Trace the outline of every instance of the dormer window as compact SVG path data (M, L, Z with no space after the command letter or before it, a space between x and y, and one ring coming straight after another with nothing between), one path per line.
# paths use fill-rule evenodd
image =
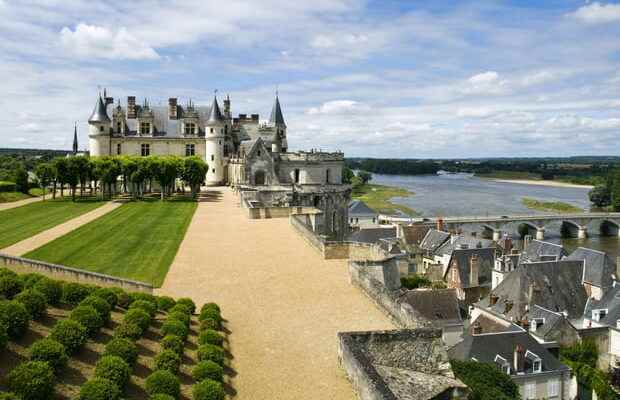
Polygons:
M606 309L597 309L592 311L592 320L599 322L602 319L607 315L608 310Z
M150 123L148 122L141 122L140 125L140 134L150 134Z
M545 319L543 318L535 318L531 320L530 329L532 332L536 332L536 330L540 328L544 325Z
M194 123L189 122L184 124L184 131L185 135L195 135L196 133L196 124Z
M525 355L526 365L526 372L533 373L538 373L542 372L542 361L540 357L528 350Z
M496 355L495 359L494 360L495 363L501 371L509 375L510 375L510 364L506 359L499 355Z

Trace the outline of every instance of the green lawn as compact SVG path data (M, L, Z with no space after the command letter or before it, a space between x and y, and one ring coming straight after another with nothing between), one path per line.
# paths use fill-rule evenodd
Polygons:
M128 203L93 221L25 255L25 257L74 267L87 270L136 280L160 286L175 256L196 208L197 203L192 201L143 201Z
M105 203L98 201L79 201L73 202L68 199L60 199L58 200L49 200L37 202L10 209L0 211L0 249L11 245L78 216L94 209Z
M0 203L14 202L15 201L22 200L37 196L41 196L43 193L42 189L34 188L29 190L29 194L18 192L0 192Z
M403 188L381 185L371 184L367 184L354 188L351 198L361 200L371 208L378 212L388 214L394 214L397 210L409 215L413 216L417 214L415 210L403 205L394 203L389 200L395 197L408 197L414 194L413 193Z
M559 202L550 202L542 201L530 198L522 198L522 203L528 208L540 211L546 211L562 213L579 213L585 211L580 208L567 203Z

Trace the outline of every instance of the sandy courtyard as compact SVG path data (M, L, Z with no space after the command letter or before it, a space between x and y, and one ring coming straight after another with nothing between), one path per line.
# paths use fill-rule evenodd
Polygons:
M337 361L337 331L344 331L394 328L391 323L360 291L349 284L345 261L326 261L297 234L286 219L248 220L238 204L237 197L228 189L211 189L207 201L200 203L177 255L159 293L177 297L186 296L193 298L198 305L208 301L216 301L222 308L223 315L228 321L230 347L233 357L231 367L235 372L230 383L236 393L235 399L354 399L355 395Z

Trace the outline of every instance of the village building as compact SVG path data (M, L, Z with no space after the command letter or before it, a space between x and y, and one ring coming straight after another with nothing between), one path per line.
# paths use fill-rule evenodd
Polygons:
M351 227L357 228L372 227L376 227L379 223L379 214L365 203L360 200L353 200L349 205L348 216L349 214L349 223Z
M563 259L570 260L583 260L584 272L582 282L587 293L596 300L600 300L606 291L610 289L613 285L616 272L616 265L606 253L596 250L580 247Z
M467 304L472 304L488 294L491 288L491 277L495 259L495 248L457 248L452 251L451 257L444 275L448 288L452 288L456 289L457 297Z

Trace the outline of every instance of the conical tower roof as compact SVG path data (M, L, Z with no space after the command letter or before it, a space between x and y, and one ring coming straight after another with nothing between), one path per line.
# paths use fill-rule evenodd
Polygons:
M107 114L105 105L101 96L99 96L93 111L88 121L89 123L94 122L102 123L106 122L110 123L110 119Z
M274 104L271 113L269 121L270 125L277 125L286 126L279 101L278 95L276 93L276 96Z
M217 123L221 123L224 119L223 115L220 110L216 96L214 96L213 102L210 109L207 121L208 124Z
M72 148L74 156L78 151L78 146L77 129L77 125L74 126L74 131L73 146Z

